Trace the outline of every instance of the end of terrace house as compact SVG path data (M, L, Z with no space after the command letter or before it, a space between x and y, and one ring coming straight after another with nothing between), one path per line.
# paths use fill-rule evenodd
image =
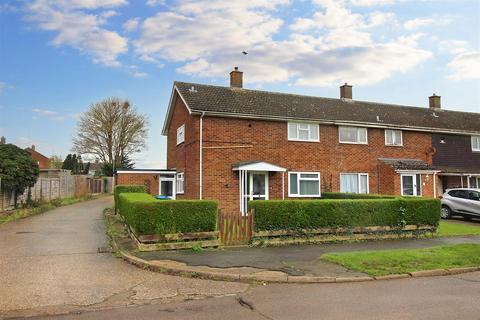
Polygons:
M223 210L247 212L248 200L291 199L319 198L324 191L438 197L449 187L480 187L480 113L450 111L442 108L440 96L434 94L428 98L428 106L416 107L354 100L352 86L345 84L340 87L340 98L330 98L243 89L243 73L236 68L230 74L230 87L181 82L174 82L162 133L167 137L167 169L117 170L117 184L143 184L152 195L162 195L175 199L215 199Z

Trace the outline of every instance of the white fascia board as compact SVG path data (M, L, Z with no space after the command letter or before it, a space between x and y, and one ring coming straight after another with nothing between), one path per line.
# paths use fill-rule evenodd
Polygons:
M255 119L278 121L284 122L285 121L299 121L322 124L326 124L342 126L351 126L372 128L391 129L410 131L414 131L434 133L454 134L459 135L465 135L469 136L474 135L479 135L480 132L470 131L464 131L445 129L440 129L425 127L405 126L390 124L383 124L368 122L348 121L326 120L307 118L301 118L277 116L269 116L259 115L243 114L219 112L206 111L191 109L192 113L201 113L203 112L207 115L221 117L232 118Z
M396 173L405 174L437 174L442 171L438 170L395 170Z
M172 115L171 114L173 111L173 103L175 92L176 92L181 99L188 111L190 115L193 112L186 102L184 98L181 94L176 85L172 86L172 90L170 98L166 115L164 123L162 130L162 135L166 136L167 134L167 129Z
M138 170L134 171L124 170L119 170L115 172L118 174L120 173L125 174L160 174L164 173L171 174L176 174L176 171L174 170L166 170L152 171L144 170L146 171Z

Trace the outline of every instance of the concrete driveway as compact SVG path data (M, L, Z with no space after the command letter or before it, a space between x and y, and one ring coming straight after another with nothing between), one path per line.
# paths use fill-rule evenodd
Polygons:
M114 307L184 299L193 297L220 296L242 292L249 288L247 284L190 279L159 274L139 269L124 262L110 253L98 253L98 248L105 248L107 244L102 217L103 209L113 205L112 196L55 209L44 214L17 221L0 226L0 316L22 316L61 313L77 310L91 310Z

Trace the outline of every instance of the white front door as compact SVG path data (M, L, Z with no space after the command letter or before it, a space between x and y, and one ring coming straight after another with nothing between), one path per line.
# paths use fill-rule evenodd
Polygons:
M402 174L401 177L401 182L402 196L421 196L420 175L418 174Z

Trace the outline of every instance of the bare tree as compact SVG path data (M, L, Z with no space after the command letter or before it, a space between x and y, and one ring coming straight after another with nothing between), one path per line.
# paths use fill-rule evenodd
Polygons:
M78 153L83 154L92 154L98 157L103 163L108 164L115 168L121 164L124 158L128 158L133 154L140 151L146 147L146 140L148 132L148 120L146 116L138 113L128 100L123 100L113 97L105 99L90 106L89 110L81 115L77 127L77 132L76 136L73 140L73 150Z

